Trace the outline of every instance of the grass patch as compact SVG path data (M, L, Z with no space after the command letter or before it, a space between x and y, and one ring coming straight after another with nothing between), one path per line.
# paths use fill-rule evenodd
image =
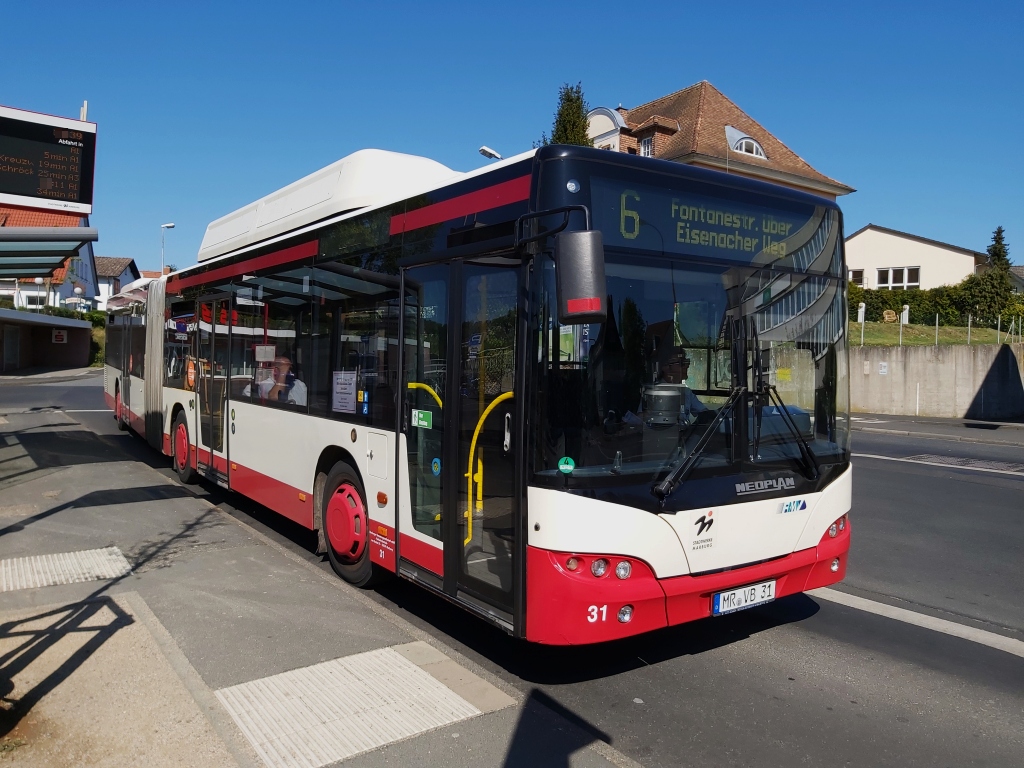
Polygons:
M900 327L898 323L865 322L864 327L864 346L895 346L899 344L900 334ZM909 324L903 326L903 346L926 346L935 344L935 327L931 325ZM944 345L967 344L967 327L951 326L938 326L938 344ZM972 327L970 344L997 344L997 329ZM859 347L861 336L861 324L851 321L849 327L851 345ZM1008 344L1011 340L1004 330L1000 335L999 341ZM1012 342L1016 340L1015 332Z

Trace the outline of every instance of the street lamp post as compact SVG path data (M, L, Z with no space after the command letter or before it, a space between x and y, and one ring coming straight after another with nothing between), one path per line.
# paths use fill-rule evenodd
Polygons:
M39 295L40 287L43 285L44 281L42 277L37 277L33 280L36 286L36 303L37 313L40 312Z
M160 275L164 275L164 260L165 238L166 229L171 229L175 227L175 223L166 223L161 225L161 266Z

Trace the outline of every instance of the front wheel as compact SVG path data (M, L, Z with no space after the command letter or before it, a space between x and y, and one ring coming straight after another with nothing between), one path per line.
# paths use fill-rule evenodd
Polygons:
M172 463L175 471L180 481L185 484L192 484L198 481L198 475L191 465L191 445L185 412L183 411L178 414L172 429L171 442Z
M322 518L326 533L327 553L332 566L336 573L349 583L359 587L368 587L377 582L382 574L380 568L371 563L369 556L369 518L364 489L358 476L351 466L340 461L328 473L324 488Z

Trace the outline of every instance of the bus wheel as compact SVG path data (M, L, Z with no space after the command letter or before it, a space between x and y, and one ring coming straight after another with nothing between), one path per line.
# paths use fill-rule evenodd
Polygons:
M127 430L128 425L123 416L124 407L122 402L119 384L115 384L115 417L118 429L122 431Z
M185 414L183 410L178 415L174 423L171 437L172 463L180 481L185 484L192 484L198 481L198 475L191 465L191 446Z
M347 463L339 462L332 469L327 477L324 489L322 517L326 533L328 557L335 572L346 581L358 587L367 587L378 580L379 568L371 563L369 557L368 534L369 519L363 486L354 470Z

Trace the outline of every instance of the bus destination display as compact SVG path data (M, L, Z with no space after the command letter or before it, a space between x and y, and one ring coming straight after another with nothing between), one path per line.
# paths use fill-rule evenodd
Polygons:
M0 202L21 206L88 214L92 212L93 179L96 136L94 124L36 114L0 107Z
M769 261L783 258L805 243L818 226L822 213L813 206L796 205L788 210L749 203L741 200L718 199L663 187L657 187L592 178L591 191L595 225L605 233L605 242L610 245L690 254L744 262Z

